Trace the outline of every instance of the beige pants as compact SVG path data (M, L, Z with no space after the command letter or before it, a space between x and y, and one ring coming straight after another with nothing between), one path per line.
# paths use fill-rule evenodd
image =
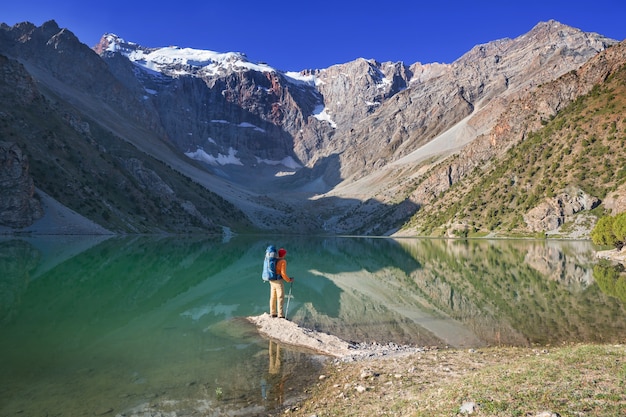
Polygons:
M270 340L269 343L269 374L274 375L279 373L281 365L281 359L280 346L277 342Z
M277 280L273 280L269 281L270 285L270 314L274 315L278 314L279 317L284 317L283 307L284 303L284 281L281 279Z

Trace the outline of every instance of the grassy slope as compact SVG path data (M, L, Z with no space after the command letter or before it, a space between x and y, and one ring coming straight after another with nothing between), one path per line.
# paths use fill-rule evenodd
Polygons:
M626 346L574 345L546 349L497 347L468 351L440 349L428 350L421 354L354 363L334 363L327 367L325 376L310 394L309 398L291 409L290 416L403 416L430 417L462 415L459 408L468 401L477 404L472 416L483 417L537 416L546 411L564 416L586 415L601 417L623 416L626 408L626 365L624 361Z

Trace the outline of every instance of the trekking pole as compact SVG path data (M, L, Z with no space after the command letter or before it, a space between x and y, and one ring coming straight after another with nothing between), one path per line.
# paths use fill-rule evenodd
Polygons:
M285 312L285 319L287 319L287 315L289 310L289 304L292 297L292 292L293 280L290 284L290 288L289 293L286 297L288 301L287 300L287 304Z

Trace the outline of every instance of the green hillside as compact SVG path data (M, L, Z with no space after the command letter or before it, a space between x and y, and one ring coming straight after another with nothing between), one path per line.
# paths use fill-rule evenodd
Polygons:
M544 121L542 129L529 135L525 140L508 151L504 157L492 162L485 170L477 170L464 181L457 183L434 203L419 210L405 226L425 235L441 235L455 225L463 224L467 227L458 233L470 236L491 233L514 235L531 235L523 219L524 214L541 202L564 191L579 190L602 200L626 183L626 66L622 68L600 85L596 85L590 93L580 97L550 120ZM597 216L605 212L601 205L591 213Z

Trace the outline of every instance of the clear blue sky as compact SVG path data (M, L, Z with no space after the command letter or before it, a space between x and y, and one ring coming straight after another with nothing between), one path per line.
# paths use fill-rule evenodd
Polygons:
M55 20L61 27L70 29L87 46L94 46L104 33L114 33L125 39L148 47L179 46L223 52L244 52L252 62L263 61L277 69L287 71L324 68L361 57L381 61L402 61L407 64L441 62L449 64L476 45L505 37L514 38L527 32L539 22L552 19L589 32L595 32L620 41L626 39L626 0L587 1L535 0L506 2L454 0L431 0L427 2L416 0L348 0L321 0L309 2L274 0L222 0L160 1L26 0L5 0L0 7L0 21L11 26L24 20L39 25L48 20Z

